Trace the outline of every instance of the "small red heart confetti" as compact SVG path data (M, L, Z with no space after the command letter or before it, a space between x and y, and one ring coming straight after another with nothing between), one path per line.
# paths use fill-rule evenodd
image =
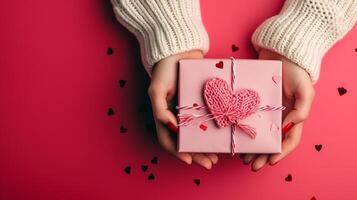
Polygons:
M223 65L224 65L223 61L219 61L218 64L217 62L215 66L218 68L223 69Z
M235 52L239 50L239 47L234 44L232 44L231 48L233 53L234 52Z
M118 81L119 83L120 88L123 88L125 85L127 81L125 80L120 80Z
M317 200L315 196L314 196L309 200Z
M206 131L208 127L204 124L200 124L199 128L203 130L204 131Z
M109 47L107 50L106 54L108 55L112 55L114 52L114 50L113 49Z
M285 179L285 181L290 182L292 181L292 176L293 175L289 174L288 175Z
M125 173L130 175L131 171L131 166L128 166L124 168L124 171Z
M154 174L152 173L151 172L148 176L148 180L154 180L155 178Z
M200 186L200 179L193 179L193 182L197 185L195 186Z
M127 127L126 129L122 124L120 127L120 133L127 133L128 129L127 131Z
M110 116L114 115L115 113L113 109L114 108L108 108L107 115Z
M154 158L150 161L152 164L158 164L158 157L154 156L156 157L152 157Z
M339 87L338 90L339 95L341 96L347 93L347 90L343 87Z
M148 166L146 165L141 165L141 168L143 172L146 172L148 168Z
M316 143L315 148L319 153L321 151L322 147L322 145L321 144L317 144Z

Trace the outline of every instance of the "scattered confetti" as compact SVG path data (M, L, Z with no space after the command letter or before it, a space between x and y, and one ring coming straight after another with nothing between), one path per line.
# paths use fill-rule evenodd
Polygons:
M127 81L125 80L119 80L119 84L120 88L123 88L125 85Z
M127 131L127 127L126 129L122 124L120 127L120 133L127 133L128 129Z
M126 174L130 174L131 172L131 166L128 166L124 168L124 171Z
M319 153L321 151L322 147L322 145L321 144L317 144L316 143L315 148Z
M114 52L114 50L113 49L109 47L107 50L106 54L108 55L112 55Z
M146 172L148 170L148 166L146 165L141 165L141 168L143 172Z
M156 157L152 157L154 158L150 161L152 164L158 164L158 157L154 156Z
M234 52L235 52L239 50L239 47L234 44L232 44L231 48L233 53Z
M148 176L148 180L154 180L155 178L154 174L152 173L151 172Z
M347 90L343 87L339 87L338 90L339 95L341 96L347 93Z
M224 65L223 61L219 61L218 64L217 62L215 66L218 68L223 69L223 65Z
M110 116L114 115L115 113L113 109L114 108L108 108L108 110L107 115Z
M203 130L204 131L206 131L208 127L204 124L200 124L199 128Z
M197 185L195 186L200 186L200 179L193 179L193 182Z
M285 177L285 181L287 182L291 182L292 180L292 175L290 174L289 173L287 177Z

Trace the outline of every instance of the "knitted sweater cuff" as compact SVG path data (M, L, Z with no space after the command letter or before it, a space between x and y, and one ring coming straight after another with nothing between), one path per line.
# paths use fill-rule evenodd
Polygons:
M252 35L252 42L257 52L262 48L269 49L286 57L307 71L314 83L318 80L320 71L321 62L326 52L352 28L357 18L357 0L287 0L279 14L268 19L261 24Z
M142 61L150 77L153 65L162 59L172 55L185 52L191 50L201 50L204 54L208 51L209 45L208 35L202 21L201 17L199 0L174 0L170 1L164 0L152 0L148 1L144 0L111 0L117 20L136 36L140 44L141 54Z

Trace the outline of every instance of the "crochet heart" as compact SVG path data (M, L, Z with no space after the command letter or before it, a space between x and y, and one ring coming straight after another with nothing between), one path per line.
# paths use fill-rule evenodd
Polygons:
M240 121L250 116L258 107L260 103L260 99L258 94L256 91L248 89L241 89L235 92L231 90L226 81L222 79L218 78L214 78L205 82L204 91L204 96L206 104L209 110L213 115L218 126L221 127L225 127L231 124L239 124Z

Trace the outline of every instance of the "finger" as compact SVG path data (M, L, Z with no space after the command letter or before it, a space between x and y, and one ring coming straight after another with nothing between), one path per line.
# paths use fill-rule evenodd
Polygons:
M248 164L254 159L255 155L256 154L245 154L243 157L243 162L244 164Z
M218 160L218 158L217 154L211 153L207 153L206 156L210 159L213 164L217 164Z
M199 153L193 153L192 155L191 153L193 161L207 169L211 169L212 167L212 162L208 157L203 154Z
M269 154L262 154L258 156L254 161L252 165L252 169L253 171L257 171L263 167L268 162L269 158Z
M156 121L157 133L158 140L161 146L170 153L174 155L180 159L181 160L188 164L191 164L192 162L192 158L190 154L188 153L178 153L176 150L176 145L172 138L171 139L170 134L167 128L159 122Z
M170 121L173 125L177 126L177 120L174 114L169 110L167 100L167 94L168 96L166 89L160 86L155 85L150 87L148 91L150 98L153 110L154 117L164 124L168 124Z
M303 127L303 123L299 123L293 127L288 135L286 135L282 143L282 152L278 154L275 154L271 155L269 161L270 165L274 165L275 164L285 157L295 149L298 145L301 139L302 131Z
M287 115L284 120L283 125L283 127L287 126L290 123L297 124L303 121L308 117L310 110L315 94L314 88L313 88L312 84L307 82L300 85L297 89L294 95L295 101L293 108Z

